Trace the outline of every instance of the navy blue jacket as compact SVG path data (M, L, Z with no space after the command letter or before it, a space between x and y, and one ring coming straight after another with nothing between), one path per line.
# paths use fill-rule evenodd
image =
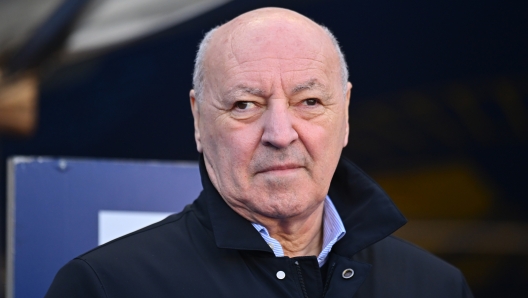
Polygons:
M293 258L285 257L275 257L271 249L249 222L237 214L225 203L211 183L201 160L200 167L204 189L196 200L182 211L159 222L98 247L70 261L59 271L45 297L112 297L159 297L290 297L309 298L318 297L378 297L382 298L395 297L444 298L473 297L460 271L436 257L421 249L390 235L405 223L405 219L381 188L352 163L342 158L331 183L329 194L345 225L346 235L335 244L324 267L320 270L315 256ZM277 271L283 271L286 276L282 279L277 278ZM348 275L344 279L343 272L348 269Z

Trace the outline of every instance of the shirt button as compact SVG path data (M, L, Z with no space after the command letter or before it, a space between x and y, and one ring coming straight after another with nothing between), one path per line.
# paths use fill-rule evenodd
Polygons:
M350 268L343 270L342 277L345 279L350 279L354 274L354 270Z
M273 250L273 243L269 242L270 243L267 243L272 250Z
M285 273L283 271L279 271L276 273L276 277L281 280L285 278Z

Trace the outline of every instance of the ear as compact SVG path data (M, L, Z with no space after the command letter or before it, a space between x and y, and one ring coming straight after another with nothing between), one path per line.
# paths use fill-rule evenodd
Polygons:
M346 124L345 122L346 127L343 143L343 147L346 147L348 143L349 133L349 106L351 93L352 87L352 85L349 81L347 84L347 89L345 97L345 118Z
M194 120L195 139L198 152L202 153L203 149L201 142L199 125L200 121L199 104L196 99L194 90L191 90L189 96L190 96L190 100L191 108Z

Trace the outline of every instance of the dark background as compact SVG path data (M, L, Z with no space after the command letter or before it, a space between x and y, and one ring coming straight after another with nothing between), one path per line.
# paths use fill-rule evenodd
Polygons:
M527 184L528 148L528 6L526 1L336 1L248 1L236 0L199 17L129 45L42 72L38 129L32 137L22 138L3 136L0 140L1 180L5 181L5 159L13 155L34 155L132 159L197 160L188 95L191 86L193 62L197 44L208 29L248 10L264 6L279 6L293 9L330 28L342 45L350 70L350 80L354 85L350 107L351 139L344 153L380 182L410 220L427 220L505 222L525 226L528 218ZM524 297L528 291L528 252L513 247L491 251L446 249L416 239L418 243L462 269L477 297ZM5 184L1 184L0 194L5 195Z

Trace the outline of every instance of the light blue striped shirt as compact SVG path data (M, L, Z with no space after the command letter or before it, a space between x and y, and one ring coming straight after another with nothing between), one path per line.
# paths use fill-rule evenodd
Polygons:
M317 258L320 267L324 265L327 259L329 253L334 244L344 236L346 232L343 223L332 202L327 195L324 204L323 233L323 241L322 250ZM251 223L260 234L273 251L276 257L283 257L284 255L283 249L280 243L269 235L269 233L265 227L256 223Z

